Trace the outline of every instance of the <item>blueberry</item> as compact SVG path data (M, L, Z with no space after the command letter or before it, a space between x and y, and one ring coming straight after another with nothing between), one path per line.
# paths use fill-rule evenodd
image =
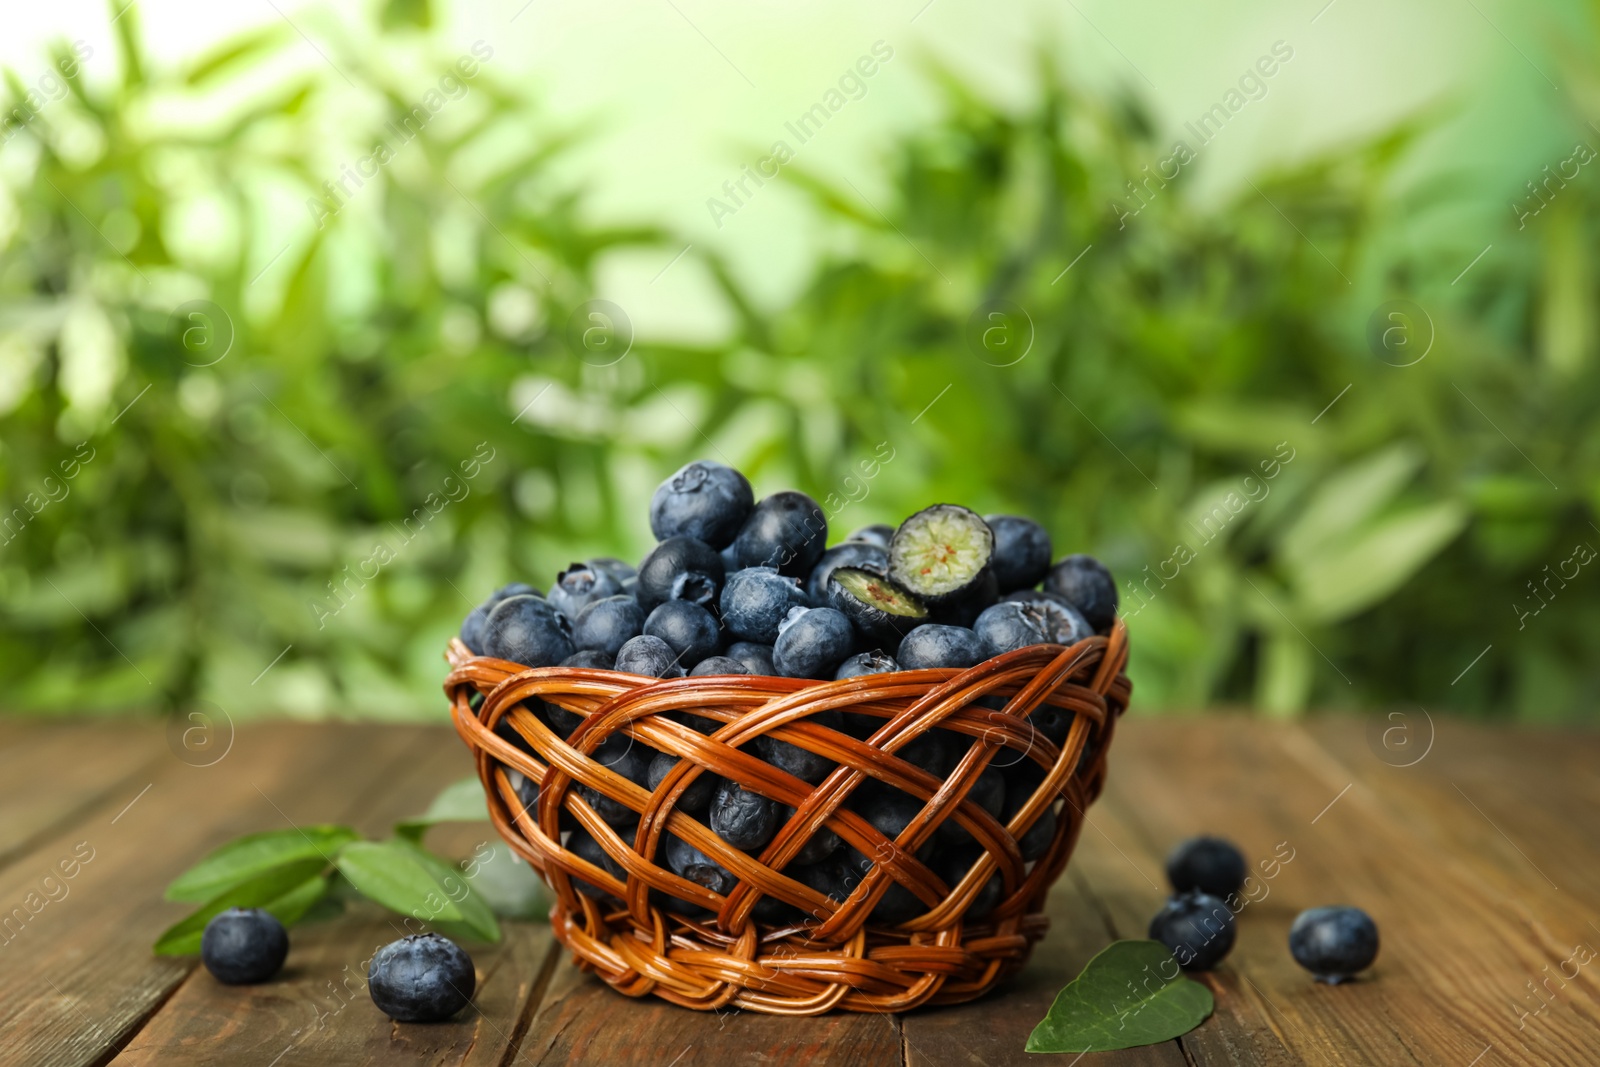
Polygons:
M702 772L679 797L676 804L678 810L691 813L699 813L707 808L720 780L716 775ZM679 762L679 757L666 753L656 753L650 761L647 771L647 788L653 792Z
M860 542L875 545L887 549L891 542L894 532L894 527L887 524L880 523L862 527L854 531L845 539L849 542Z
M836 568L830 576L826 592L828 605L846 616L864 641L892 651L896 649L906 633L929 620L928 611L919 600L886 576L866 569L846 566Z
M755 743L756 751L771 765L808 783L815 784L821 782L836 765L832 760L790 743L763 734ZM842 719L838 711L826 710L812 715L808 721L831 730L839 730L842 726Z
M986 570L968 589L929 605L930 621L945 624L971 628L981 613L998 601L998 584L992 570Z
M600 744L590 756L592 760L637 785L646 786L651 758L656 754L653 750L625 735L613 734ZM636 825L639 817L637 812L623 803L587 785L577 785L574 790L609 825L617 829L627 829Z
M1042 858L1048 850L1056 835L1058 823L1056 812L1053 806L1043 811L1017 841L1020 854L1025 863Z
M746 850L759 849L770 841L776 830L778 809L772 801L733 782L720 781L712 799L709 820L710 828L734 847Z
M868 789L856 806L859 813L892 843L922 809L923 803L894 788ZM926 905L913 893L891 877L889 890L881 897L870 915L875 921L888 924L905 922L926 910ZM851 846L842 844L835 856L845 869L850 890L871 870L875 862ZM918 849L915 857L925 864L934 861L936 850L931 840ZM887 849L890 844L886 843L879 848Z
M902 670L913 670L931 668L971 668L988 657L983 642L973 630L960 627L937 624L925 624L910 631L902 641L896 656Z
M599 868L625 883L628 877L625 868L607 853L602 845L584 829L580 827L572 830L565 843L566 850L581 859ZM611 897L609 893L575 875L572 879L574 889L578 892L597 899Z
M790 862L798 866L811 866L822 862L834 854L842 842L835 833L823 825L818 828ZM796 809L780 805L780 825L793 818L796 813Z
M433 1022L448 1019L468 1004L476 986L474 966L468 954L452 941L435 932L408 936L384 946L372 958L368 972L369 991L374 1002L381 1011L398 1022Z
M1000 602L985 610L977 619L973 628L983 643L986 655L991 657L1022 648L1049 642L1049 624L1042 612L1027 604L1015 602Z
M901 669L895 659L877 648L853 656L843 662L834 674L837 680L862 676L895 672Z
M614 656L602 651L590 650L581 650L576 652L561 663L562 667L570 667L599 670L614 670Z
M1118 597L1114 579L1108 569L1096 559L1087 555L1075 554L1066 557L1056 563L1045 580L1045 590L1063 597L1079 611L1097 633L1109 632L1115 617Z
M687 464L657 487L650 505L650 527L659 542L678 535L695 538L719 550L733 542L754 506L753 490L745 476L734 468L704 460Z
M218 981L230 985L253 984L266 981L278 973L286 958L289 946L287 933L283 925L276 917L261 909L244 909L235 907L220 912L208 922L202 934L201 957L205 966Z
M977 588L989 574L994 547L994 534L982 518L967 508L948 504L939 504L922 510L905 520L896 531L889 550L889 576L931 608L959 598Z
M600 557L587 561L590 567L609 576L621 590L630 594L637 579L637 570L626 562L612 557Z
M999 820L1004 808L1006 784L1004 772L992 762L981 773L965 798ZM936 838L941 844L941 848L954 845L977 845L970 832L952 817L946 817L936 833ZM959 758L959 753L951 753L957 757L951 764L952 771Z
M701 541L687 537L672 537L660 542L645 558L640 565L635 593L640 607L647 613L668 599L683 599L709 608L716 603L725 577L723 561L717 551Z
M1242 888L1246 875L1246 863L1239 849L1226 839L1202 836L1183 841L1167 857L1165 865L1166 875L1174 891L1180 893L1195 890L1224 899L1237 894Z
M777 676L777 671L773 661L773 649L770 645L751 642L733 642L726 651L727 656L741 662L751 675Z
M626 642L642 633L646 615L632 596L621 594L594 601L584 607L574 620L573 639L575 647L582 650L603 652L615 657Z
M521 583L512 583L498 589L470 612L463 622L460 632L461 639L474 654L483 654L483 630L489 614L500 602L512 596L523 595L542 596L535 587Z
M545 599L531 595L516 595L501 601L490 613L484 627L483 645L486 655L533 668L557 665L574 652L570 622Z
M1325 983L1336 984L1356 975L1371 965L1379 949L1378 929L1372 919L1360 909L1347 906L1328 906L1305 910L1294 921L1289 934L1290 951L1295 961Z
M813 603L819 605L825 603L828 595L828 581L834 571L840 567L860 568L881 575L887 575L888 555L886 547L857 541L845 541L827 550L811 571L806 584L806 591Z
M671 647L659 637L642 635L626 642L618 652L613 670L657 678L669 678L683 676L683 668L677 664L677 655Z
M537 701L536 714L543 719L553 732L565 739L572 733L583 720L583 716L545 701Z
M770 495L757 504L738 533L733 546L741 567L765 566L777 568L783 574L797 578L807 576L823 554L827 537L827 523L825 513L813 499L800 492L786 491Z
M1023 590L1010 593L1001 598L1001 603L1016 602L1030 607L1044 618L1048 642L1070 646L1093 635L1094 631L1082 614L1062 597L1056 594L1037 590Z
M1200 892L1191 891L1171 897L1151 921L1149 928L1149 938L1159 941L1172 951L1182 969L1190 971L1209 971L1219 964L1232 948L1236 935L1236 917L1223 900Z
M792 608L810 606L797 580L780 574L775 568L762 566L743 569L729 575L722 590L719 603L722 620L730 633L740 639L770 645L776 641L780 624Z
M935 858L931 868L952 891L984 854L984 849L975 845L966 845L947 850ZM974 895L963 915L965 922L976 922L986 918L1000 901L1003 893L1003 878L997 868Z
M851 655L854 649L854 633L846 616L830 608L798 609L800 613L782 630L774 646L774 664L779 674L786 677L811 678L831 678L840 663Z
M717 655L709 657L699 662L688 672L690 676L731 675L747 675L751 673L744 663L728 656Z
M549 596L550 602L570 619L576 619L582 609L591 603L623 592L622 583L618 582L611 574L588 563L575 563L558 574L557 582Z
M1050 537L1042 526L1030 519L1009 515L994 514L983 517L995 536L993 567L1001 594L1039 585L1049 570L1053 552Z
M670 600L655 608L647 618L644 627L644 635L659 638L672 649L680 665L692 666L716 651L720 640L719 628L716 618L705 608L685 600Z
M666 834L664 838L666 866L675 873L689 881L723 895L730 893L738 883L738 878L720 864L697 848L674 835Z

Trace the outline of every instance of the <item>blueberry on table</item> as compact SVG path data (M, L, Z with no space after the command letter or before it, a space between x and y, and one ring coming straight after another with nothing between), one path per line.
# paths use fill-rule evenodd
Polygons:
M1328 906L1310 909L1301 913L1293 923L1289 936L1290 951L1295 961L1324 983L1337 984L1360 973L1373 963L1379 948L1378 930L1372 919L1360 909L1347 906Z
M670 647L681 666L691 667L716 651L720 642L719 626L715 617L705 608L686 600L669 600L656 607L647 617L643 631L645 635L659 638Z
M777 568L782 574L798 578L808 576L825 550L827 535L826 515L818 504L806 494L794 491L785 491L770 495L759 502L745 521L733 543L733 551L741 567L767 566Z
M623 586L611 574L588 563L576 562L558 574L556 585L550 590L549 601L570 619L576 619L583 608L596 601L623 593Z
M902 670L911 670L933 668L970 668L987 658L985 646L975 631L966 628L939 624L924 624L910 631L902 641L896 656Z
M649 635L641 635L624 643L617 655L613 670L656 678L681 677L684 669L677 663L677 653L661 638Z
M787 621L774 646L773 657L774 665L781 676L799 678L831 678L839 665L854 652L855 637L850 622L842 613L830 608L800 609Z
M544 599L531 595L516 595L503 600L490 613L484 627L484 651L486 655L533 668L557 665L575 652L571 637L570 621Z
M1044 579L1050 568L1053 551L1049 535L1040 524L1030 519L1013 515L991 514L984 517L995 537L993 568L1001 594L1035 586Z
M773 660L773 649L771 645L753 642L740 641L730 644L726 651L727 656L743 664L749 674L761 676L778 676Z
M1046 591L1030 589L1011 592L1001 598L1000 603L1017 602L1028 606L1044 618L1048 642L1070 646L1093 635L1095 631L1079 611L1063 597Z
M887 549L891 542L895 528L888 524L879 523L869 525L859 528L848 535L846 542L860 542L875 545Z
M289 946L287 933L283 925L276 917L261 909L245 909L234 907L220 912L208 922L202 934L201 955L203 964L218 981L231 985L253 984L267 981L279 972L286 958Z
M747 675L751 673L744 663L729 656L715 655L702 660L689 671L689 675L697 677L719 675Z
M660 484L653 495L650 507L650 528L659 542L675 536L693 537L719 550L732 543L755 505L752 486L742 473L722 464L703 460L689 463Z
M1229 906L1220 898L1196 891L1192 891L1171 897L1151 921L1149 929L1149 938L1159 941L1172 951L1181 968L1188 971L1207 971L1219 964L1232 948L1236 935L1236 918Z
M846 616L864 641L893 653L908 632L929 621L927 609L917 598L882 574L856 567L847 566L835 569L828 582L826 596L828 605Z
M771 800L756 793L746 790L736 783L721 780L714 793L710 808L709 824L712 830L734 847L746 850L758 849L767 844L775 833L777 824L777 807Z
M614 670L614 657L606 652L593 650L580 650L561 662L560 666L599 670Z
M717 776L708 772L702 772L678 798L676 804L676 810L698 814L707 808L720 780ZM650 760L647 770L646 786L653 793L679 762L679 757L666 753L656 753Z
M1012 601L1003 601L986 609L975 621L973 629L982 642L987 656L991 657L1026 647L1050 643L1050 624L1043 612L1029 604Z
M1108 569L1092 556L1075 554L1066 557L1056 563L1045 579L1044 590L1063 597L1080 612L1097 633L1109 632L1115 617L1118 596L1114 580Z
M776 568L762 566L742 569L728 575L720 596L719 605L722 620L729 633L738 639L770 645L777 640L780 624L792 608L811 606L797 579L780 574Z
M376 1006L397 1022L436 1022L450 1018L469 1003L477 982L471 958L454 942L436 933L406 936L385 946L375 954L369 966L369 991Z
M625 642L642 633L646 615L632 595L621 594L590 602L578 613L573 624L573 641L576 648L586 651L602 652L615 657Z
M671 599L686 600L708 608L716 603L725 577L724 563L717 551L698 539L678 536L661 541L640 563L635 594L639 605L647 614L661 603Z
M853 655L842 663L834 674L837 680L876 674L892 673L901 669L896 660L879 648Z
M994 534L982 518L967 508L948 504L938 504L925 509L906 519L896 531L889 550L889 576L931 608L953 601L981 586L986 577L993 578L989 570L994 548Z
M517 595L542 595L535 587L522 583L511 583L498 589L470 612L464 620L460 632L461 639L474 654L483 654L483 634L484 626L490 613L501 601Z
M1194 890L1225 899L1238 893L1246 878L1246 862L1238 848L1224 838L1201 836L1182 841L1167 857L1165 869L1168 880L1176 894Z
M841 567L850 567L864 569L879 575L886 575L888 566L887 546L855 541L845 541L827 550L812 569L806 583L806 593L815 604L826 603L828 581L834 571Z

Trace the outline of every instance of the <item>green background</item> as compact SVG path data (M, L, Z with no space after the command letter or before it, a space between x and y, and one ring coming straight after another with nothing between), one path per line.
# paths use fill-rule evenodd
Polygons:
M1038 517L1064 551L1098 554L1123 583L1139 708L1176 712L1243 704L1269 715L1414 706L1543 721L1594 717L1600 625L1590 556L1600 544L1596 239L1600 224L1596 10L1580 6L1383 9L1362 5L1029 9L1008 26L973 5L947 3L867 15L829 6L760 26L712 8L622 6L586 15L414 1L341 11L310 4L217 42L173 42L163 8L98 11L96 29L45 25L52 50L11 56L0 207L0 706L14 714L147 713L212 705L232 716L442 718L442 644L487 589L516 578L546 587L571 559L646 551L648 493L684 461L705 456L741 466L762 493L795 486L829 503L836 536L943 499ZM795 158L734 201L719 186L770 155L781 139ZM832 109L829 92L880 41L892 54ZM812 144L786 127L818 102L829 114ZM404 145L387 125L421 104L428 120ZM358 184L347 176L382 140L394 156ZM1228 121L1203 145L1188 127L1216 104Z

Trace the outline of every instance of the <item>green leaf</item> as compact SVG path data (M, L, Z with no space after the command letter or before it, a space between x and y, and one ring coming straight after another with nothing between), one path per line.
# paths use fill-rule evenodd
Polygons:
M1293 569L1312 562L1324 548L1362 525L1395 497L1419 470L1425 458L1415 446L1401 442L1345 467L1327 479L1313 494L1296 522L1283 536L1280 557Z
M443 822L460 822L487 821L489 817L481 780L474 775L459 780L444 788L435 798L423 814L397 823L394 829L397 835L413 842L419 842L428 827Z
M1441 501L1397 514L1378 522L1348 542L1328 548L1301 568L1293 583L1301 612L1316 621L1329 622L1349 617L1382 601L1401 586L1461 532L1467 522L1467 509L1454 501Z
M1186 1034L1206 1019L1215 1007L1212 993L1206 986L1183 977L1171 952L1155 941L1117 940L1089 961L1082 973L1062 989L1046 1015L1028 1038L1025 1051L1060 1053L1100 1052L1160 1043Z
M184 955L198 952L205 926L214 916L230 907L263 908L274 915L287 926L298 920L328 892L328 879L322 874L327 864L320 858L313 860L304 860L269 870L245 882L231 887L164 932L154 945L154 952L159 955Z
M259 876L273 868L315 859L323 869L331 864L331 857L346 844L359 839L359 834L347 826L323 825L246 835L222 846L174 880L166 890L166 899L176 901L207 901L227 889Z
M490 908L470 886L468 876L419 847L400 839L387 842L357 841L346 846L336 859L339 870L363 896L395 911L434 924L460 923L483 941L499 940L499 926Z

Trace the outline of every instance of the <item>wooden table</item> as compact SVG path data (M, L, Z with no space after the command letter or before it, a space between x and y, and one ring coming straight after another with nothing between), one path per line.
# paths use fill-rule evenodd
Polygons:
M376 1011L358 981L360 962L396 935L391 916L375 908L294 930L288 967L278 981L252 988L222 988L191 959L154 958L149 945L185 908L161 900L163 885L208 850L241 832L340 820L377 835L471 768L465 749L445 728L281 723L240 726L225 757L207 767L180 761L161 729L126 722L0 725L0 1063L29 1065L562 1064L918 1064L1074 1063L1072 1057L1025 1056L1022 1042L1061 986L1114 937L1140 937L1163 896L1161 857L1181 836L1212 830L1234 838L1252 860L1294 854L1241 913L1237 947L1210 983L1218 1010L1199 1030L1166 1045L1084 1057L1081 1064L1416 1064L1447 1067L1600 1063L1600 956L1600 851L1600 736L1493 729L1458 721L1413 724L1409 747L1390 746L1362 720L1332 719L1287 725L1237 717L1145 718L1132 714L1117 735L1109 783L1049 908L1053 926L1024 973L976 1005L895 1015L783 1019L746 1013L702 1014L622 997L571 967L542 924L511 924L501 945L470 945L480 976L475 1006L453 1022L430 1026L395 1025ZM1336 988L1317 985L1289 959L1285 933L1299 909L1340 901L1365 907L1382 928L1383 950L1368 979ZM466 856L488 825L432 837L434 846ZM76 877L47 885L45 879L76 852Z

